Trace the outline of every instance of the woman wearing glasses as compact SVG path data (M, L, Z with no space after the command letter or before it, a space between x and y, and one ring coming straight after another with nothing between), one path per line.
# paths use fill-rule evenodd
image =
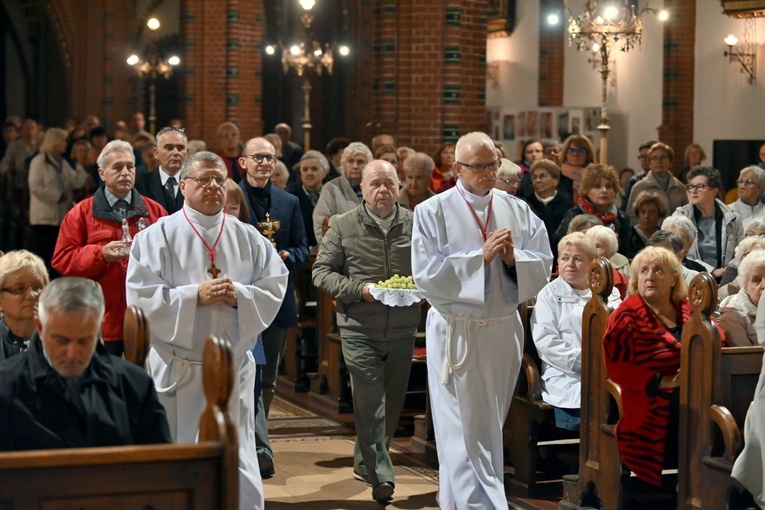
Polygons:
M736 213L718 198L722 191L722 183L719 171L710 167L695 167L688 174L688 180L687 191L690 198L690 203L678 208L673 215L683 215L689 218L698 229L698 234L690 252L699 254L699 259L713 268L712 275L719 281L724 271L725 266L733 259L736 246L744 236L743 223Z
M582 135L573 135L565 140L560 156L559 164L561 169L561 178L558 186L558 190L571 196L575 203L579 198L579 190L585 169L589 165L594 162L594 149L589 139Z
M10 252L0 257L0 310L3 314L0 318L0 362L27 349L31 337L35 329L34 316L38 298L42 289L49 281L46 268L42 259L36 255L26 250L19 250Z
M670 213L676 209L688 203L688 195L684 184L673 175L670 171L674 158L674 152L671 147L658 141L648 151L648 160L650 171L632 187L625 211L629 216L631 226L638 225L639 218L634 209L634 205L639 195L645 191L656 192L668 205L668 209Z
M765 191L765 170L757 166L749 166L742 169L736 182L738 189L738 199L729 206L739 217L742 222L746 222L751 217L760 213L765 209L765 205L761 202L760 197Z
M510 160L505 158L500 158L501 163L497 173L497 180L494 187L514 196L518 195L519 188L521 168Z

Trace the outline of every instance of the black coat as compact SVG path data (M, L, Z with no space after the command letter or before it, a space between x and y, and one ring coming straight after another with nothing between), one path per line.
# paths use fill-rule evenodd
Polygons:
M75 389L49 365L44 356L41 341L35 332L28 350L0 363L0 451L5 451L168 443L172 441L164 409L158 400L153 381L147 373L136 365L108 354L103 346L99 343L89 365L80 377L79 389Z
M166 211L170 215L178 211L182 208L184 201L184 197L179 188L179 183L176 184L176 195L174 201L168 195L162 185L159 170L158 169L152 172L143 174L137 177L135 187L138 193L159 203ZM177 181L179 174L175 175Z
M285 190L298 198L304 227L308 226L305 231L307 242L309 247L317 246L317 243L314 231L312 227L313 223L313 211L315 206L312 204L310 199L303 189L302 181L298 181L287 185Z
M630 224L629 219L623 211L617 209L617 219L615 225L610 226L617 234L619 242L618 252L626 256L630 241ZM560 226L554 236L556 245L567 233L570 222L574 217L585 213L581 206L577 205L567 211Z
M533 191L531 195L525 199L533 211L544 223L547 230L552 252L557 264L557 243L554 238L554 235L560 227L566 213L572 208L573 204L570 196L560 192L557 192L555 197L545 206L537 199Z

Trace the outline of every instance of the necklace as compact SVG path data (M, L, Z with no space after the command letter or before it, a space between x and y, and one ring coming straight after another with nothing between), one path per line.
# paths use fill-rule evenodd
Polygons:
M188 217L184 208L182 208L183 213L185 218L195 233L203 243L208 252L211 261L211 265L207 272L211 274L212 278L215 279L221 271L215 267L215 251L223 233L226 219L226 215L224 213L220 231L213 245L209 246L197 229L194 226Z
M456 186L457 190L466 204L469 208L472 215L476 223L480 230L484 241L488 240L487 239L487 230L491 219L493 207L493 191L489 191L492 193L492 200L490 200L489 204L485 224L484 222L483 226L475 210L471 204L467 200L463 193L458 186Z

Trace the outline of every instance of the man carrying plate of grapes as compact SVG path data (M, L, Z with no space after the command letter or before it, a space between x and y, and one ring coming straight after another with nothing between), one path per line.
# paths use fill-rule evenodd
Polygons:
M382 504L392 498L395 486L393 467L388 451L388 445L397 426L404 401L413 354L414 339L420 318L418 299L408 306L387 306L372 295L376 283L411 275L411 242L413 218L411 212L397 204L399 182L395 167L383 160L373 160L363 168L361 183L363 201L358 207L344 214L331 217L328 229L322 240L313 269L313 283L337 299L337 322L341 334L343 354L351 379L357 440L355 445L353 477L373 487L372 498Z

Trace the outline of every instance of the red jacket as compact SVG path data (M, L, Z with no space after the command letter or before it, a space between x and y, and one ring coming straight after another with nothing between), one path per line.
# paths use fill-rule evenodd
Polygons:
M661 472L664 462L666 434L669 423L670 397L676 389L658 390L652 396L648 391L649 384L657 374L673 375L679 370L681 362L681 345L647 305L639 295L631 295L610 315L604 337L604 353L609 377L621 387L623 413L616 427L616 436L622 460L640 479L655 485L661 485ZM676 306L679 326L686 324L692 314L688 299L682 299Z
M52 261L52 267L61 274L67 276L77 276L92 279L101 285L105 299L105 314L102 330L103 341L123 340L123 323L126 306L126 292L125 288L128 257L117 262L107 263L103 256L102 247L109 242L121 240L122 235L121 218L109 205L105 195L104 188L100 187L93 196L78 203L67 214L63 220ZM131 236L139 235L139 228L136 224L143 219L147 226L156 223L159 217L166 216L166 211L156 202L140 195L137 191L133 190L131 207L128 214Z

